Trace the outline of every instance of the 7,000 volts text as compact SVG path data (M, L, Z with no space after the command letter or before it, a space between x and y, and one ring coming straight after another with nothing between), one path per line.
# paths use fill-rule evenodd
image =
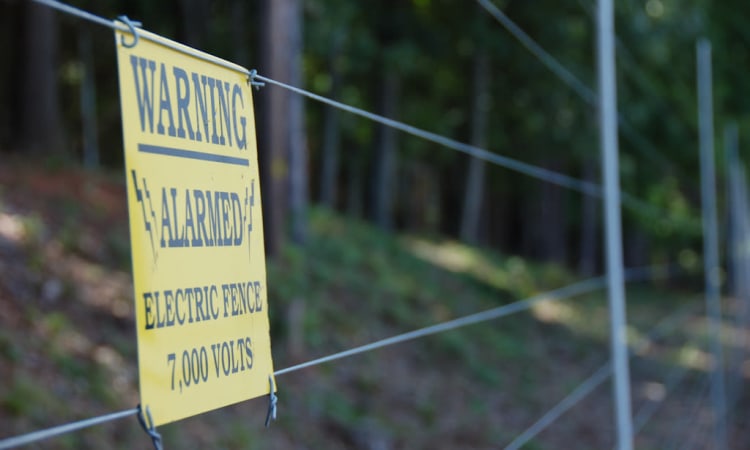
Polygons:
M218 379L249 370L253 368L253 356L252 341L250 337L245 337L212 344L208 348L204 347L183 350L179 358L177 353L167 353L167 363L171 371L171 390L179 389L180 393L185 388L207 382L212 378Z

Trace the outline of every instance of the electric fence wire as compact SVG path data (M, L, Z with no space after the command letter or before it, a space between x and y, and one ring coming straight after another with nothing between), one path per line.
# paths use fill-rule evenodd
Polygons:
M536 295L529 298L487 310L398 335L331 355L316 359L277 371L274 375L281 375L309 367L321 364L415 339L452 330L466 326L499 318L530 309L535 304L545 301L557 301L603 289L606 284L606 277L596 277L566 286L561 288Z
M161 43L166 46L189 55L247 75L254 84L258 80L281 87L320 102L399 130L505 168L594 197L601 198L604 193L600 185L527 163L468 144L351 106L290 85L259 75L240 66L193 49L178 43ZM596 100L596 95L535 42L499 10L486 0L478 0L489 12L495 16L533 53L589 103ZM55 0L31 0L66 13L119 31L132 31L129 27L125 24L103 18ZM653 217L664 216L664 211L626 193L621 193L622 204L632 210ZM632 128L627 124L621 123L624 132ZM652 146L647 155L658 154ZM638 136L642 146L648 144L642 137Z
M558 419L590 394L610 377L613 369L611 363L607 362L598 369L569 394L505 447L505 450L517 450L521 448ZM684 321L689 313L690 306L686 306L674 313L669 315L658 322L643 340L637 343L630 352L630 357L642 352L652 341L672 332L676 327ZM635 272L630 272L631 278Z
M354 107L335 101L302 89L259 75L254 71L249 71L242 67L194 50L189 47L176 43L170 44L162 43L173 49L245 74L251 77L251 82L258 80L279 86L296 93L351 113L436 143L497 165L592 196L602 197L602 188L596 184L585 181L544 168L525 163L511 158L495 154L483 149L454 140L438 134L424 130ZM71 15L114 29L122 31L130 31L129 27L124 24L108 20L55 0L32 0Z
M422 337L505 316L531 308L534 304L544 301L560 300L604 288L606 278L600 277L590 279L506 305L406 333L317 359L276 371L273 375L278 376L313 366L336 360ZM3 440L0 440L0 450L7 449L41 440L137 414L138 408L84 420ZM642 269L636 269L635 276L643 276Z
M695 447L700 440L706 433L700 432L711 425L706 425L706 421L702 419L701 411L703 404L709 401L709 397L711 385L711 379L706 379L701 386L703 386L698 396L693 412L690 416L691 420L689 425L682 430L688 430L681 443L672 447L674 449L689 450ZM673 442L678 443L677 438Z
M360 109L285 83L266 77L237 65L201 52L177 43L162 43L161 44L189 55L247 75L252 83L256 86L265 82L350 113L393 128L437 144L522 174L600 199L604 193L600 185L494 153L456 140ZM71 15L122 31L131 31L125 24L105 19L54 0L31 0ZM666 216L664 211L646 202L626 193L621 193L621 204L633 211L642 213L653 218Z
M686 118L679 116L669 104L665 102L661 90L652 79L648 77L646 71L641 68L637 61L636 57L631 50L619 36L616 36L615 41L617 51L618 61L623 62L622 67L625 74L637 84L644 93L649 100L655 102L660 107L671 115L679 119L677 122L686 134L691 133L692 128L688 123ZM578 0L579 5L587 14L590 18L594 19L596 5L588 0Z
M702 377L687 377L686 381L680 389L674 393L674 400L677 405L675 409L680 411L679 415L671 417L671 424L668 431L660 433L659 438L652 447L667 450L670 448L676 448L678 443L677 434L688 426L696 407L689 408L690 403L695 403L695 395L702 391L705 379ZM665 417L665 421L670 419Z
M136 415L139 411L137 408L122 411L91 418L59 426L33 432L27 434L0 440L0 450L10 449L16 447L29 444L76 431L97 425Z
M685 135L690 135L693 131L686 119L675 112L671 105L664 101L662 92L651 79L646 76L646 72L641 68L632 52L619 36L615 36L615 42L618 60L622 63L623 72L638 85L642 91L650 91L644 96L648 101L656 103L657 108L661 108L667 115L678 118L676 122L680 125ZM691 180L680 167L673 164L663 155L658 152L655 146L644 138L636 131L635 127L626 120L621 120L620 125L625 136L632 141L633 145L648 157L658 158L663 166L676 168L676 174L680 176L681 181L691 184ZM589 3L585 0L578 0L579 4L591 19L595 18L595 5ZM645 153L639 149L646 149Z
M542 431L558 419L566 412L576 405L585 398L611 376L612 368L611 363L606 363L585 380L568 395L546 413L532 425L520 434L510 443L505 448L505 450L519 450L527 443Z
M688 370L688 366L676 364L670 371L665 378L664 387L664 396L658 401L647 401L636 413L633 420L634 424L633 436L637 435L676 386L680 384L687 374ZM655 328L662 330L648 336L641 340L641 343L633 348L633 353L637 355L644 353L653 342L661 339L688 320L690 315L696 314L700 304L697 303L692 305L689 304L684 306L675 314L662 320ZM698 337L694 337L682 346L683 347L697 341Z
M423 138L434 141L445 146L531 176L594 196L601 197L601 189L598 185L492 153L460 142L352 107L250 72L239 66L175 43L169 46L176 50L245 74L259 80L282 87L317 100ZM538 302L549 300L559 300L601 289L606 283L606 277L597 277L513 303L489 310L389 338L280 370L275 372L277 376L354 355L410 340L505 316L528 309ZM0 440L0 450L34 442L138 414L137 408L83 420L2 440ZM102 18L88 12L54 0L32 0L35 2L55 9L64 13L114 29L124 31L130 31L129 26ZM646 272L642 269L635 269L631 274L633 279L642 278Z
M669 395L685 380L690 368L683 364L676 364L670 371L664 379L664 389L662 397L657 400L648 400L635 412L633 420L633 435L635 438L664 403ZM686 305L676 314L672 318L668 317L661 328L663 332L654 334L643 340L640 346L634 349L634 354L639 354L645 351L650 346L653 341L658 340L664 337L688 319L690 315L695 314L698 305ZM691 344L697 341L698 337L694 337L683 345L683 347Z
M545 50L515 23L489 0L477 0L480 5L491 15L514 37L531 53L551 71L574 91L591 107L596 107L598 95L549 53Z
M597 184L585 181L541 167L536 166L471 145L420 128L351 106L311 92L258 74L253 72L251 79L274 85L333 107L387 126L451 149L455 150L496 165L551 183L592 196L602 198L602 188Z
M321 364L423 337L498 318L522 311L527 310L537 303L544 301L554 301L561 300L602 289L606 284L606 277L597 277L589 279L512 303L488 310L388 338L276 371L273 375L278 376ZM11 448L20 445L26 444L137 414L138 408L121 412L105 415L2 440L0 440L0 450ZM632 282L641 281L645 279L662 277L667 273L662 266L634 268L626 271L626 279Z
M664 382L664 389L663 394L658 400L650 400L643 404L635 413L633 421L633 433L634 437L639 434L666 401L669 396L675 391L687 377L690 369L686 366L682 365L675 365L668 374Z
M658 448L666 450L673 450L682 449L684 442L690 439L689 433L691 429L697 428L694 423L698 422L698 416L703 403L708 400L711 382L710 377L706 376L701 376L691 381L685 389L682 395L685 400L686 405L681 410L679 417L675 417L669 431L660 440L654 448Z
M591 107L596 109L598 95L549 53L545 50L515 23L489 0L477 0L477 2L534 56L584 100ZM631 140L637 150L646 157L657 162L670 169L675 165L651 143L638 133L636 129L619 113L617 119L624 136Z
M141 33L135 28L136 22L130 22L126 17L122 16L124 21L110 20L93 14L89 12L69 5L56 0L30 0L33 2L43 5L72 16L87 20L105 27L124 32L137 33L136 37L151 40L151 36ZM192 57L247 75L251 73L243 67L212 55L199 51L185 45L171 41L159 41L159 44Z
M485 161L526 175L547 182L597 198L602 198L603 194L602 187L598 184L582 180L544 168L536 166L471 145L370 112L261 75L256 72L252 71L250 75L252 82L259 84L265 83L274 85L311 99L399 130L412 135ZM662 209L654 206L630 194L621 192L621 204L625 207L634 212L642 214L652 219L664 218L669 214ZM683 219L684 224L692 226L694 222L688 219ZM677 221L672 217L671 221Z
M557 301L566 299L602 289L606 286L607 276L591 278L521 300L487 310L391 337L358 347L296 365L288 368L277 371L274 375L281 375L309 367L321 364L415 339L499 318L530 309L536 304L545 301ZM624 275L626 282L632 282L661 279L669 276L670 272L669 266L659 265L626 269Z

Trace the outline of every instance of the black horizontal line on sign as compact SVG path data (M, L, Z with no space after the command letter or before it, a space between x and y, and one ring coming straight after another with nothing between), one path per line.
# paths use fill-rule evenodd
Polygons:
M245 166L249 166L249 160L245 158L240 158L209 153L193 151L175 148L139 143L138 148L139 152L155 154L174 157L198 160L214 162L226 164Z

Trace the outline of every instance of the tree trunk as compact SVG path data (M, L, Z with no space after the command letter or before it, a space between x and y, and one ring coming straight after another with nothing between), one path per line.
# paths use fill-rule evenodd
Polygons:
M355 152L351 156L347 165L348 169L347 212L350 216L357 218L361 218L363 214L364 174L362 157L360 152Z
M301 95L295 94L289 97L289 128L288 139L290 174L291 239L295 244L304 244L307 239L308 177L308 166L307 147L304 120L304 101ZM289 22L287 22L287 31L289 35L289 44L288 67L290 84L302 87L302 28L303 24L301 0L289 0Z
M306 179L299 179L305 168L304 145L301 99L292 100L295 94L275 86L267 86L258 93L260 105L258 119L259 160L263 193L264 229L267 255L278 255L285 238L286 220L291 198L304 204L304 198L298 191L290 195L290 187L296 189L306 186ZM300 86L301 8L300 0L265 0L264 5L260 73L279 81ZM289 178L292 172L297 179L291 187ZM295 168L290 168L290 157L294 160ZM297 203L294 210L299 211L303 206ZM292 143L299 146L294 150L290 149Z
M479 222L481 217L484 192L485 162L479 158L471 157L468 166L464 196L462 220L460 227L460 236L462 240L470 244L477 244L479 235ZM474 86L471 131L471 144L484 149L487 145L487 132L488 114L490 102L489 95L489 70L487 54L483 51L476 55L474 62Z
M558 263L565 264L567 257L567 224L565 218L565 190L556 184L548 183L543 183L541 187L541 206L540 237L544 247L542 251L543 258ZM554 171L559 168L559 164L552 163L551 166Z
M378 143L374 158L374 171L372 179L373 204L372 215L374 221L381 229L390 230L393 226L393 201L396 161L396 129L382 125L378 129ZM384 77L381 87L381 97L380 114L389 118L396 118L397 102L400 86L400 80L394 71L384 71Z
M418 161L409 163L403 172L404 183L401 184L398 197L401 204L404 227L409 231L425 234L434 234L438 229L440 213L440 203L438 183L435 171L430 165Z
M19 143L20 119L18 112L22 103L20 96L23 76L23 45L5 45L2 52L5 70L0 70L0 105L5 106L0 109L0 153L9 149ZM24 14L26 5L19 2L0 2L0 41L8 44L17 42L19 37L22 36Z
M204 50L205 40L207 36L210 22L207 20L210 15L210 3L206 0L181 0L180 4L182 16L182 32L184 44L195 48Z
M524 206L522 219L523 229L523 249L526 256L543 260L561 263L565 263L567 258L567 226L565 218L565 191L559 186L549 183L537 183L536 195L530 196L530 202ZM553 162L542 165L553 170L558 170L558 164Z
M81 116L83 132L83 162L85 167L90 168L95 168L99 166L99 154L98 131L96 108L96 88L94 70L93 52L90 31L86 25L80 27L79 36L79 53L83 68L83 76L80 88Z
M337 201L337 190L339 166L340 124L339 110L331 106L325 106L323 124L324 129L321 162L320 199L322 205L330 209L335 209ZM341 77L336 60L340 51L341 39L335 38L329 64L329 70L332 80L331 89L329 94L332 99L337 99L340 91Z
M233 43L233 62L245 67L249 64L249 57L247 25L248 18L246 16L245 0L233 0L231 3L231 15L230 20L231 32Z
M57 24L54 10L46 6L26 1L24 68L21 109L21 127L20 140L22 148L32 153L45 154L57 153L63 150L60 110L57 80L56 75L58 71L56 60L57 48Z
M650 264L649 257L649 245L648 238L644 232L631 227L631 229L625 231L625 238L624 261L627 267L636 267L645 266Z
M581 199L582 204L580 234L579 240L580 244L580 252L578 265L578 269L582 276L591 276L596 272L597 266L597 254L599 241L598 234L598 220L599 216L597 210L600 199L589 195L583 195ZM584 161L584 180L590 182L596 182L597 162L591 159Z

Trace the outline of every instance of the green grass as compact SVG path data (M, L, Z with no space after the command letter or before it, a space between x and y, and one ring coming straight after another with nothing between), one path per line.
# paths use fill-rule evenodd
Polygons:
M279 448L274 442L295 442L300 446L341 448L367 421L403 448L430 448L427 438L450 416L461 426L480 428L472 437L488 445L508 442L518 431L496 417L496 404L510 405L510 413L525 415L518 423L530 423L573 388L593 369L608 359L608 317L605 290L571 299L539 304L529 311L439 334L304 371L279 379L281 419L274 426L281 438L263 434L261 423L250 423L240 414L228 413L220 419L190 418L202 426L167 425L163 431L166 446L193 448L208 440L217 448ZM409 331L517 301L574 282L577 277L558 265L536 263L517 257L472 247L450 240L387 234L365 223L318 209L310 214L310 240L304 248L288 245L278 258L267 261L269 309L274 360L277 369ZM50 344L36 349L65 383L76 386L77 394L109 411L135 405L121 405L110 390L111 372L86 355L72 353L62 345L72 333L87 333L77 328L75 316L30 306L25 319L43 332ZM628 286L628 311L630 323L640 337L664 315L685 303L688 298L676 291L643 284ZM0 395L0 407L13 418L36 417L57 407L32 377L14 376ZM129 265L126 226L106 233L103 244L113 261L100 263L100 277L106 277L110 269ZM133 366L137 358L133 330L112 329L104 343L86 335L88 340L110 348ZM17 337L0 330L0 363L17 364L25 351ZM67 222L57 234L65 251L74 252L76 248ZM46 225L35 219L25 222L32 241L40 240ZM287 347L294 332L302 333L302 355L288 355ZM289 310L301 304L304 312L298 323L288 324ZM248 408L264 413L265 401L255 399ZM84 442L72 437L57 444L64 448ZM34 273L45 273L44 261L32 261ZM459 410L447 410L446 401L460 395L466 398L451 405ZM524 448L544 449L544 441L534 441ZM194 436L209 428L214 439ZM64 297L76 300L73 288ZM684 334L695 334L696 330L684 329ZM339 438L338 445L326 445Z

